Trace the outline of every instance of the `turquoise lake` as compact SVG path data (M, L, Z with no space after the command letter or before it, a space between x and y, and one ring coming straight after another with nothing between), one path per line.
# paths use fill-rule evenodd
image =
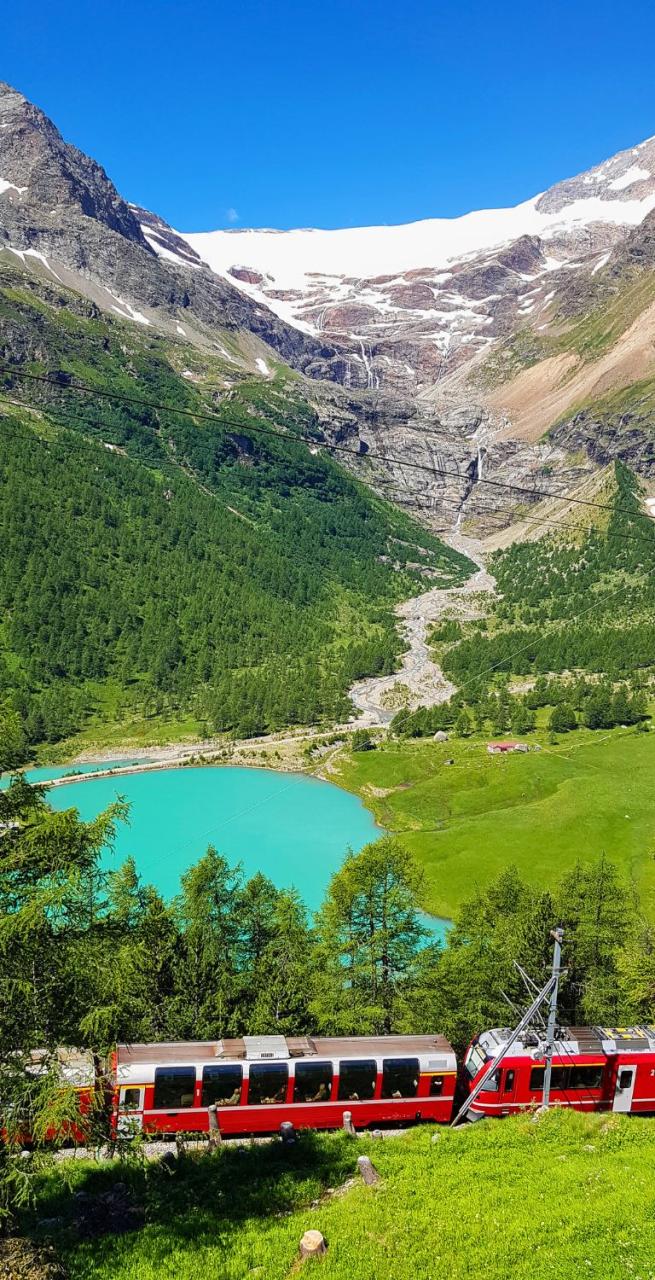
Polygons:
M312 911L320 905L331 875L338 869L349 847L356 851L382 834L370 813L356 796L329 783L301 775L238 767L185 767L101 778L54 787L49 793L49 803L57 810L76 807L85 821L94 818L120 794L130 805L129 825L119 824L114 852L107 851L103 865L115 868L131 854L144 881L151 883L168 899L178 892L181 873L200 859L210 843L233 864L240 862L247 878L260 870L281 888L294 886ZM26 771L30 781L43 781L69 773L71 766ZM425 916L425 922L433 936L444 937L444 922ZM79 766L80 772L90 773L108 764Z

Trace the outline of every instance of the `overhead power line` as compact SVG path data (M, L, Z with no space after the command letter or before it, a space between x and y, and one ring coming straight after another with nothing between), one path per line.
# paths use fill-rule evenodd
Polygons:
M279 440L303 444L310 448L322 449L352 458L356 461L375 461L386 465L393 464L403 468L456 479L465 483L469 477L461 472L369 451L361 452L311 436L296 435L221 414L179 407L71 381L60 381L56 376L30 373L7 365L0 365L0 372L10 376L49 386L61 391L96 396L110 401L134 405L189 418L193 420L208 421L223 427L233 427L247 434L251 433L269 436ZM614 514L620 513L650 521L651 517L646 514L612 504L571 496L561 491L543 490L479 476L473 483L501 489L540 499L557 499L569 504L580 505L610 512Z
M0 402L35 412L43 413L59 425L79 424L88 428L90 424L87 419L78 414L45 405L35 405L0 393ZM587 534L597 532L597 525L563 521L548 516L520 516L517 525L527 524L537 528L545 527L558 528L573 534ZM648 521L650 535L620 531L604 531L604 537L637 543L653 548L655 541L652 517L623 508L606 507L610 511L623 511L631 515L639 515ZM387 499L396 505L410 508L414 506L424 513L432 514L429 507L422 500L425 496L424 491L411 489L406 484L404 492L409 496L390 495ZM512 528L504 522L502 506L480 513L487 520L497 520L496 527L501 533ZM206 484L196 473L185 470L180 459L171 454L170 459L187 479L194 479L200 484ZM289 442L308 443L304 438L271 431L276 438L284 443ZM238 477L239 485L246 481L258 482L259 478L255 473L243 472ZM395 484L392 477L377 478L376 484L391 486ZM439 499L441 504L456 507L455 499L445 496ZM208 493L220 501L222 494L207 489ZM425 468L436 474L442 474L439 468ZM242 430L249 431L251 427L240 424ZM320 445L329 449L339 446ZM352 454L357 458L370 455ZM453 533L451 529L441 533Z

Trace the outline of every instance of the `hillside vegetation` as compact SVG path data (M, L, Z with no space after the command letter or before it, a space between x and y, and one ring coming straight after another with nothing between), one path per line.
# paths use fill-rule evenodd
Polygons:
M436 915L451 917L476 886L484 887L511 862L535 888L548 888L579 859L586 861L605 853L632 879L639 890L643 908L653 920L655 909L655 863L653 859L653 814L651 780L655 769L655 734L636 733L634 729L596 732L581 728L553 743L544 727L523 739L542 750L505 757L487 754L487 735L475 734L443 744L411 739L396 741L374 751L342 757L335 780L358 792L384 828L396 834L402 845L414 854L424 873L421 904Z
M448 584L463 579L469 563L296 437L317 433L312 413L281 367L273 380L253 377L223 346L223 357L204 357L99 315L91 305L42 287L42 295L5 282L0 289L0 330L10 351L21 352L20 369L41 378L53 370L120 399L74 393L68 386L0 375L4 395L34 411L0 400L0 535L4 552L0 594L0 699L20 715L28 745L67 737L111 702L116 719L192 712L197 727L251 733L347 714L347 687L362 674L393 671L399 643L391 606L429 582L418 568L432 570ZM146 400L205 416L196 417L150 408ZM265 426L287 437L257 434Z
M52 1161L47 1137L76 1115L90 1148L107 1136L103 1114L78 1115L75 1091L62 1085L55 1046L74 1043L104 1059L116 1041L212 1039L228 1034L443 1032L460 1053L475 1031L507 1022L506 996L518 1006L526 999L516 961L540 983L551 964L553 921L564 928L564 976L558 1010L564 1025L621 1025L652 1020L655 971L653 929L644 923L634 885L607 860L583 857L546 893L509 866L482 892L472 886L443 947L431 944L416 908L420 884L414 861L389 835L344 860L311 923L295 893L279 891L260 874L247 881L212 849L184 875L180 895L169 904L139 879L129 861L117 872L102 871L99 857L126 813L120 802L91 822L49 809L40 791L18 778L0 796L0 1069L6 1142L0 1145L0 1228L54 1239L73 1277L219 1274L225 1277L291 1275L299 1237L308 1226L320 1226L331 1245L325 1262L338 1277L358 1259L358 1276L432 1275L435 1257L456 1276L468 1268L477 1230L489 1241L476 1255L484 1265L502 1232L505 1274L524 1276L541 1231L560 1215L553 1239L577 1260L584 1212L597 1186L604 1271L630 1247L641 1261L640 1215L650 1212L652 1127L602 1117L599 1122L557 1117L538 1127L525 1122L431 1137L424 1129L400 1143L304 1137L289 1154L276 1143L241 1153L231 1148L204 1162L189 1155L173 1166L142 1164L139 1147L127 1146L114 1168ZM359 1187L326 1198L354 1170L354 1154L371 1142L384 1181L371 1193ZM36 1138L36 1156L27 1162L21 1154L26 1129ZM46 1052L43 1075L29 1068L32 1049ZM599 1255L582 1235L583 1258L596 1268ZM617 1228L625 1209L630 1196L632 1232Z
M436 914L450 916L476 885L485 886L511 861L534 887L548 888L579 858L610 857L637 886L644 910L652 920L655 885L651 779L655 761L655 736L649 732L655 647L655 527L642 508L636 478L619 465L612 484L598 499L613 508L584 513L589 530L562 531L494 553L489 564L500 590L484 618L465 623L446 618L431 634L435 657L458 688L448 703L395 714L389 739L374 751L343 754L336 765L338 781L360 793L383 827L394 832L425 870L423 905ZM487 753L489 739L511 737L529 746L527 753L498 757ZM439 730L448 734L447 743L431 741Z
M642 508L638 483L628 468L616 463L613 511L603 513L603 527L591 527L588 533L569 537L559 531L535 541L515 544L491 557L490 569L496 578L502 602L495 606L491 626L484 622L443 655L444 670L458 685L502 672L514 675L577 670L625 677L639 668L650 668L655 661L655 525Z
M135 1168L74 1162L68 1173L72 1190L93 1196L105 1194L117 1180L129 1187L133 1203L144 1212L145 1226L118 1236L110 1234L82 1242L74 1225L76 1203L57 1173L44 1180L40 1188L38 1214L63 1219L55 1235L65 1254L71 1280L120 1280L242 1280L248 1276L282 1280L294 1274L300 1238L310 1227L322 1231L329 1247L316 1272L338 1280L428 1280L438 1276L468 1280L473 1271L526 1280L537 1273L546 1280L585 1275L612 1280L652 1276L655 1241L655 1126L649 1120L551 1113L536 1123L526 1117L444 1131L423 1128L390 1140L303 1135L296 1147L287 1152L277 1142L182 1159L172 1176L160 1167ZM382 1178L375 1188L365 1188L356 1176L356 1157L369 1153Z

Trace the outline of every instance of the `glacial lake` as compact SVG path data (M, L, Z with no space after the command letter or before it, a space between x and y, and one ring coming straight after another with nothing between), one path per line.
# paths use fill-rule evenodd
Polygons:
M164 769L68 783L49 790L49 802L57 811L75 806L85 821L95 817L120 794L130 804L129 824L119 824L114 851L105 855L104 866L116 867L131 854L144 881L151 883L168 899L178 893L181 874L199 860L210 843L233 864L241 863L246 878L261 870L280 888L295 887L311 911L319 907L331 875L339 868L348 849L357 851L382 833L358 797L334 785L302 775L248 768L208 766ZM44 781L67 774L73 766L25 771L29 781ZM428 916L423 919L434 937L444 938L446 922ZM80 772L91 773L108 764L78 766Z

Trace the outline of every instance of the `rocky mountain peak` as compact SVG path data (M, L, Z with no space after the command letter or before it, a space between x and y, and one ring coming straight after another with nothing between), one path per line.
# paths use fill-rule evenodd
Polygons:
M172 334L227 352L215 330L222 328L254 334L300 368L313 364L316 377L323 371L323 346L287 325L266 306L243 295L232 282L217 276L203 263L197 252L158 216L125 202L101 165L64 140L51 119L8 84L0 82L0 252L16 264L32 268L86 296L104 310L144 326L152 324Z
M57 128L41 110L6 83L0 83L0 200L3 206L29 204L31 217L37 209L46 225L61 219L63 210L98 221L113 231L148 248L137 218L119 194L103 168L71 144L65 142Z
M544 213L559 213L576 202L595 200L607 204L636 202L642 203L655 194L655 136L644 141L637 146L620 152L597 166L577 176L559 183L539 197L535 206L538 211ZM593 212L589 211L587 222L593 217ZM602 219L602 206L598 213Z

